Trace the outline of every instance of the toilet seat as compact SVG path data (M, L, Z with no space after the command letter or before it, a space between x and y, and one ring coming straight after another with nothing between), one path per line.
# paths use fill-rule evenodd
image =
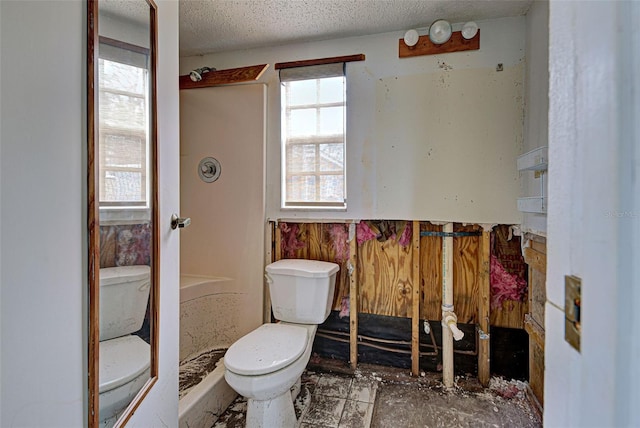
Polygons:
M100 342L99 347L99 357L100 361L99 378L99 395L107 392L126 384L142 374L146 370L150 367L150 346L146 342L136 335L129 335Z
M265 324L259 327L237 341L229 348L225 355L224 360L225 367L230 371L239 375L254 376L269 374L290 365L300 357L306 349L308 329L304 327L282 323L275 324Z

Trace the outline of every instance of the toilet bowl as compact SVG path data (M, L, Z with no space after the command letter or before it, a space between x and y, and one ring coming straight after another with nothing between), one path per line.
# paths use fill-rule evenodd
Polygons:
M134 333L141 329L144 319L148 302L150 283L150 266L126 266L100 269L100 332L99 355L99 419L101 423L112 419L125 409L139 391L150 378L150 345Z
M128 405L150 377L150 346L136 335L129 335L122 337L101 342L99 353L99 418L102 422L115 416Z
M281 260L266 267L274 317L282 321L276 323L264 324L236 341L226 352L224 359L226 381L235 391L247 398L246 427L281 428L293 427L297 424L293 404L292 388L299 390L300 378L309 360L318 324L324 322L330 313L335 286L335 276L340 267L334 263L306 260Z

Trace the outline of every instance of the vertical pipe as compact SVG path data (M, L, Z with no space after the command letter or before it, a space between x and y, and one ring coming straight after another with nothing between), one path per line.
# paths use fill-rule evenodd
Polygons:
M444 236L442 240L442 305L443 321L446 312L453 312L453 236ZM453 336L451 330L445 325L443 325L442 335L443 365L443 380L444 386L448 388L453 387L454 374L453 365ZM443 227L443 232L451 234L453 231L453 223L446 223Z

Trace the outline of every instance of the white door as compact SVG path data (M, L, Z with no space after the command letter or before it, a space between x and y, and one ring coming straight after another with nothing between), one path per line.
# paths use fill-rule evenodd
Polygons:
M178 427L178 339L179 317L179 249L180 229L171 230L171 215L179 212L179 99L178 77L179 73L178 38L178 1L156 1L158 12L157 112L159 208L160 218L159 234L160 254L159 365L158 380L144 399L126 426L131 427Z

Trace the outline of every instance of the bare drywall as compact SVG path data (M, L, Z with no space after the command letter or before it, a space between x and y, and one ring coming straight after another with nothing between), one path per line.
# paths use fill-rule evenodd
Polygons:
M443 62L440 72L427 74L379 79L376 88L376 116L373 140L377 148L378 166L376 170L377 193L376 198L376 210L384 218L424 218L441 221L471 221L479 223L512 223L517 217L513 209L518 177L513 162L522 146L522 112L523 66L519 64L497 71L491 68L458 70Z
M522 150L523 102L523 68L525 41L525 17L480 21L481 50L398 59L398 41L405 31L343 39L181 58L181 75L200 66L212 66L221 69L264 63L272 64L259 81L267 83L267 98L266 195L267 217L272 218L399 218L433 220L437 218L465 222L520 223L521 217L515 206L520 192L515 158ZM344 55L364 53L367 60L347 64L347 211L284 210L280 208L280 85L273 64L279 62ZM436 133L459 149L455 157L440 157L439 171L457 171L459 175L446 191L437 189L442 185L442 178L414 164L425 152L413 127L424 129L423 120L434 109L424 99L416 105L414 93L427 94L438 92L445 94L450 110L437 121L431 119L430 133ZM382 82L390 83L398 78L397 91L385 99L380 92ZM507 70L497 77L513 81L487 85L499 62ZM416 195L424 192L438 194L438 199L417 201ZM484 124L479 132L470 131L467 121L470 117L475 124ZM407 106L418 107L407 121ZM476 154L482 146L486 149L479 157L466 154ZM380 119L392 127L382 129ZM389 148L391 143L398 143L394 151ZM450 85L442 87L441 78ZM483 162L489 172L481 171ZM471 91L474 98L466 96Z

